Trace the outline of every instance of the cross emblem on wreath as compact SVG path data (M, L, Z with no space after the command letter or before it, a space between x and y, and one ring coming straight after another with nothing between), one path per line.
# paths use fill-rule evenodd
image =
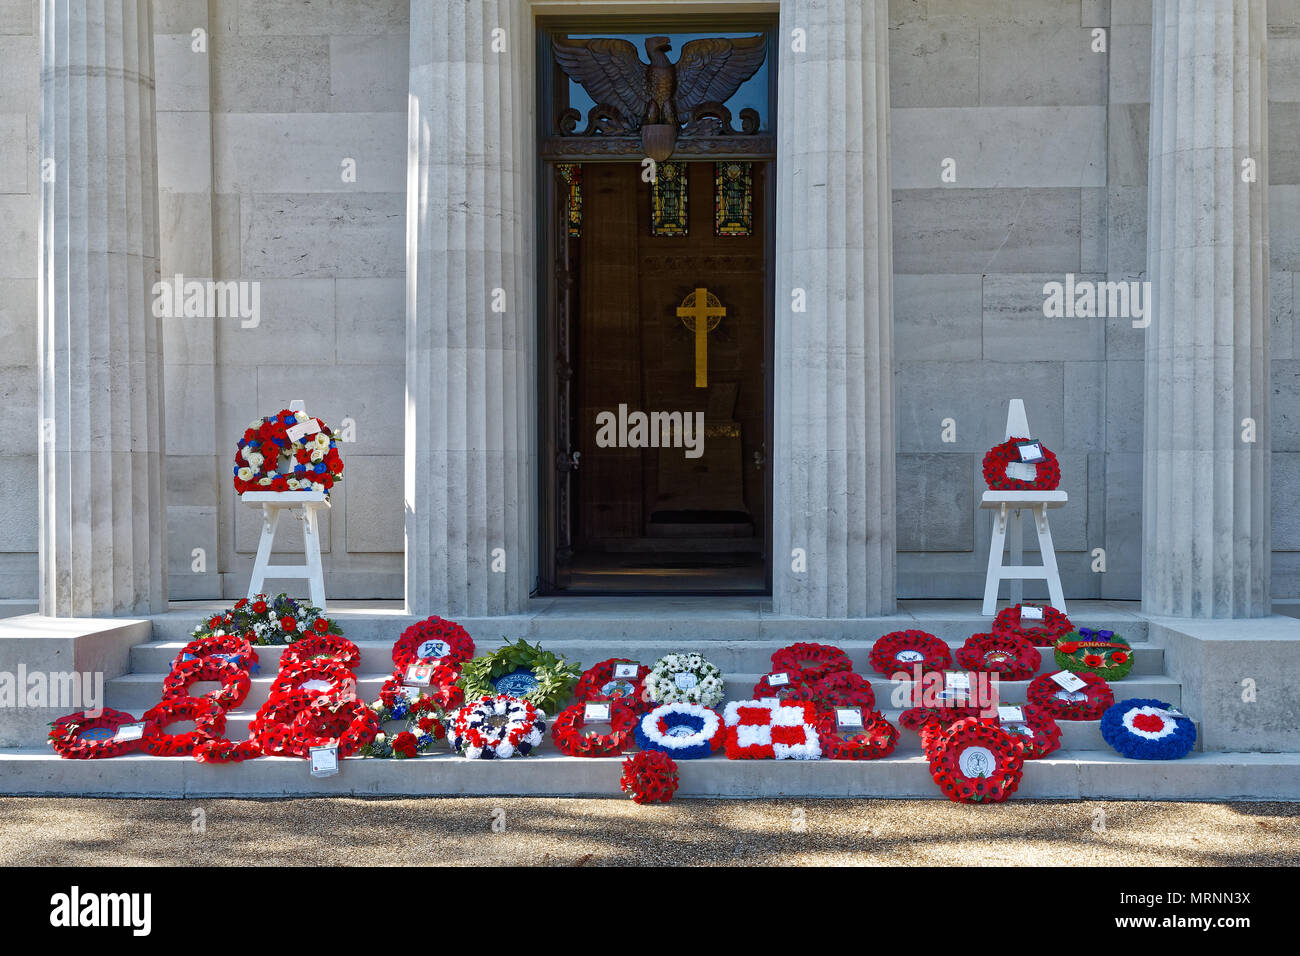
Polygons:
M699 287L685 297L676 313L688 330L694 332L695 344L695 387L700 388L707 387L707 333L717 328L726 312L719 299L705 288Z

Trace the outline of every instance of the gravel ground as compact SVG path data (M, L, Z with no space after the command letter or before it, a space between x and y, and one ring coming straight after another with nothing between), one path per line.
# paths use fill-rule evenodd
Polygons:
M687 800L643 808L625 799L500 798L205 800L0 798L0 864L9 865L493 865L621 866L653 864L962 865L1300 865L1300 803L1017 802L980 808L941 801L865 800Z

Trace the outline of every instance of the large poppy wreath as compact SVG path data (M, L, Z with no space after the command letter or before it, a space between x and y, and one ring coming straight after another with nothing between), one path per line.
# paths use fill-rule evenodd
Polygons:
M51 725L48 742L61 757L73 759L93 759L115 756L137 750L140 745L139 739L129 740L117 739L118 728L125 724L135 723L135 719L131 714L104 707L98 715L92 716L79 712L58 718Z
M883 635L874 643L869 656L869 664L878 673L889 676L901 671L911 673L918 665L923 673L949 670L952 663L951 650L946 642L925 631L913 629L893 632Z
M1035 674L1041 663L1041 656L1038 650L1024 638L1009 634L980 633L972 635L958 651L956 657L959 665L969 670L996 673L1001 679L1010 681L1027 680Z
M1100 728L1105 741L1121 755L1132 759L1165 760L1181 758L1192 750L1197 738L1196 726L1191 719L1169 704L1155 699L1135 699L1124 700L1112 706L1102 715Z
M202 743L223 737L226 720L225 712L213 699L181 697L164 700L144 714L142 719L146 725L141 744L142 749L153 756L188 756ZM183 733L167 733L166 729L170 724L193 720L196 729Z
M1042 620L1032 620L1024 617L1021 603L1005 608L996 615L991 629L995 633L1010 633L1028 640L1037 647L1051 647L1058 640L1074 629L1066 614L1051 606L1042 606Z
M1023 772L1022 746L1010 735L993 725L976 718L967 718L957 722L947 731L935 737L929 749L932 776L946 796L955 802L980 803L1005 801L1017 788Z
M899 732L880 712L865 708L857 708L862 718L862 730L849 731L838 726L836 709L819 707L816 714L816 724L824 758L839 760L865 760L882 758L891 755L897 744Z
M1021 706L1024 722L1014 723L997 718L998 726L1005 732L1017 739L1023 750L1023 759L1028 760L1042 758L1060 748L1061 731L1052 715L1045 709L1033 704L1026 704Z
M357 753L373 740L381 725L378 716L362 701L354 696L331 695L317 698L298 714L291 725L289 742L285 749L287 755L309 758L311 749L320 746L337 746L340 758Z
M432 616L408 627L394 644L392 655L394 663L401 670L412 664L439 664L456 668L473 658L476 644L466 630L455 622L436 616Z
M251 681L248 671L234 664L215 657L201 657L180 663L171 670L163 682L162 700L190 697L189 690L194 683L216 681L222 685L219 689L200 696L204 699L215 701L224 711L239 706L247 697L251 687Z
M1040 444L1044 460L1033 465L1036 471L1035 478L1031 481L1009 477L1007 473L1007 465L1021 462L1018 443L1029 439L1021 437L1013 437L989 450L983 460L983 473L987 486L992 490L1016 491L1025 490L1057 490L1061 477L1060 467L1056 456L1045 446Z
M645 711L649 705L648 696L645 691L644 682L650 671L649 666L621 658L612 658L601 662L584 671L573 692L573 699L578 702L604 700L619 698L629 704L639 713ZM614 676L619 665L635 665L636 678Z
M1027 696L1029 702L1043 708L1056 720L1097 720L1114 702L1113 692L1105 680L1094 674L1085 672L1077 675L1086 685L1076 691L1067 691L1048 674L1039 675L1028 685Z
M239 441L233 469L235 491L240 494L251 491L309 491L328 492L342 477L343 467L333 430L321 420L299 412L284 409L275 415L252 421Z
M638 716L631 704L621 699L608 700L611 729L608 733L599 734L586 728L585 713L587 702L577 703L566 708L557 715L552 725L552 738L561 752L572 757L596 757L617 756L627 749L638 723Z
M836 672L844 672L852 670L852 662L848 654L838 647L816 643L796 643L775 651L771 656L772 672L787 672L800 674L805 682L817 680Z

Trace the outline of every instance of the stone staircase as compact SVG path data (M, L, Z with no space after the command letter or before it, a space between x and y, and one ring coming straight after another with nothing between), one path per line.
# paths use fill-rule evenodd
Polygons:
M895 630L921 627L957 648L973 632L986 630L989 622L968 602L907 602L895 617L848 621L816 621L775 616L753 599L568 599L557 604L541 602L536 613L518 617L462 620L481 649L523 637L587 666L616 655L650 663L664 653L694 649L716 664L726 676L727 699L747 699L775 649L801 639L837 644L852 657L855 671L870 678L879 708L898 727L900 686L870 673L866 655L878 635ZM61 760L46 747L0 751L0 791L27 794L99 794L123 796L276 796L322 794L412 794L617 795L621 759L568 758L548 740L533 756L509 761L469 761L444 750L410 761L346 759L337 777L313 779L304 760L265 757L241 764L205 765L191 759L133 755L98 761ZM1177 762L1147 762L1122 759L1102 740L1098 721L1061 721L1062 748L1047 759L1027 762L1018 797L1049 798L1275 799L1300 797L1300 756L1288 754L1195 753ZM873 761L730 761L721 756L680 763L682 796L941 797L926 765L917 733L900 727L899 745L892 757ZM153 640L130 648L130 672L106 682L106 706L139 715L159 700L163 678L195 623L218 606L193 604L153 619ZM1133 642L1136 661L1128 678L1113 685L1117 699L1151 696L1181 707L1181 686L1164 673L1164 651L1148 642L1146 621L1124 604L1092 602L1070 610L1076 624L1113 628ZM358 693L372 701L391 670L391 645L410 620L397 608L332 606L331 613L362 652ZM228 714L227 736L241 740L275 676L282 647L264 647L248 700ZM1000 683L1003 703L1024 702L1027 680ZM1042 670L1056 671L1048 652Z

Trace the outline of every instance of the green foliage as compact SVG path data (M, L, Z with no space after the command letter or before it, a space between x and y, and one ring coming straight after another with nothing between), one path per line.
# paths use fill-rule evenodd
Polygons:
M464 692L467 701L497 693L492 682L520 669L530 670L538 683L537 688L525 695L526 699L549 715L553 715L561 703L567 699L581 675L581 664L569 662L564 658L520 639L516 644L507 644L493 653L474 658L464 664L458 684Z

